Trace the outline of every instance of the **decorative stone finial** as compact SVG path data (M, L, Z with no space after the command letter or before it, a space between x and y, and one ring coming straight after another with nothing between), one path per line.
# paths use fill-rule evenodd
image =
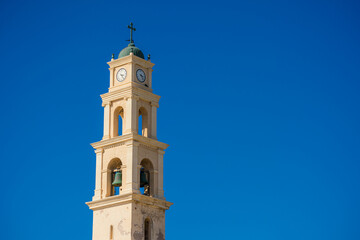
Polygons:
M150 60L151 55L149 53L147 57L148 59L149 62Z

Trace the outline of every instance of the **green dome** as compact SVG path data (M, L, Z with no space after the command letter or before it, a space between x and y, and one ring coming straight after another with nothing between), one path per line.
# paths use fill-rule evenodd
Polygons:
M127 47L122 50L121 51L119 54L118 58L120 58L130 55L131 51L136 56L144 59L144 55L142 51L138 48L134 46L136 45L134 43L130 43Z

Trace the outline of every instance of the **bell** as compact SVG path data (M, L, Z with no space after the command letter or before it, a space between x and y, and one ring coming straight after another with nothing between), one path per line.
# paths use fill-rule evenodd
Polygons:
M147 183L148 185L148 180L146 174L144 170L141 170L140 173L140 187L144 187Z
M122 186L122 173L121 171L117 171L115 174L114 181L112 182L112 186L118 187Z

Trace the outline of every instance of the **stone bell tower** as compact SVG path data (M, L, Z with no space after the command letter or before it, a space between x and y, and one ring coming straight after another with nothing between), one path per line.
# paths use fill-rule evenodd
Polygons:
M157 140L156 127L158 102L161 97L152 93L152 69L154 65L149 59L145 60L142 51L136 47L132 38L132 34L135 29L131 22L130 29L130 44L120 52L119 57L108 62L110 73L110 84L109 91L101 96L104 109L104 133L101 141L91 144L95 148L96 158L96 179L94 195L91 201L86 203L93 212L93 240L165 240L165 211L173 204L165 200L163 188L163 156L168 145Z

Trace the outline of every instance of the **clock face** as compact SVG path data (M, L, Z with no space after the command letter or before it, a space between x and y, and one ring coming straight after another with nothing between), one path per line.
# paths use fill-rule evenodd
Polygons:
M146 78L145 72L141 69L139 69L136 71L136 75L139 82L140 81L141 83L145 82Z
M122 69L119 69L116 75L116 79L120 82L124 81L127 75L127 73L125 69L124 68L120 68Z

